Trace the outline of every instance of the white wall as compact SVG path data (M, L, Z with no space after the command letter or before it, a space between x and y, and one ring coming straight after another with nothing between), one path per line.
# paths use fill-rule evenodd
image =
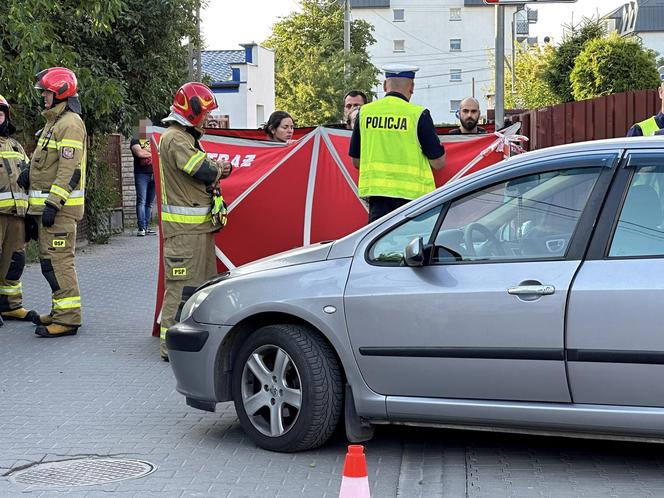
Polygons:
M450 109L450 100L460 100L472 94L472 78L475 77L475 95L481 103L482 115L486 114L487 103L485 96L494 76L492 68L495 22L494 7L464 7L464 0L392 0L390 9L353 9L352 14L353 19L364 19L375 27L374 36L377 41L369 50L373 63L379 68L387 63L411 63L420 67L415 83L415 93L411 102L428 107L435 123L455 122L454 111ZM505 18L505 52L508 59L511 53L511 21L515 7L507 7ZM461 52L450 52L450 41L453 37L461 40ZM404 22L393 22L393 9L404 9ZM394 53L394 40L405 40L405 53ZM461 82L450 82L450 74L453 69L462 70ZM461 21L450 20L450 8L461 8ZM378 97L383 97L382 80L377 90Z
M274 51L256 45L252 45L252 63L234 64L230 67L240 69L240 84L237 92L223 92L218 89L213 88L219 107L213 114L217 116L224 115L229 115L229 124L231 128L258 128L263 122L275 109ZM257 115L257 106L263 106L264 117L262 122Z
M256 128L262 124L275 109L275 90L274 67L274 52L268 49L258 46L253 46L253 59L254 63L246 65L247 73L246 81L247 93L247 128ZM263 106L264 117L262 122L257 114L257 106Z
M640 38L644 47L654 50L658 53L658 59L664 56L664 32L649 32L645 33L639 33L637 38Z
M213 89L219 107L212 115L228 115L230 118L229 126L232 128L247 128L246 85L240 85L238 93L222 93L217 89Z

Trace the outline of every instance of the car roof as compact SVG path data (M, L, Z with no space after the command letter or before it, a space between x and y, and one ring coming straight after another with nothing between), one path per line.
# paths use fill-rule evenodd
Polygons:
M652 137L625 137L581 142L548 147L534 151L514 156L510 159L509 163L514 164L518 162L553 156L561 154L567 154L577 152L588 152L605 150L626 149L659 149L664 152L664 137L656 136Z

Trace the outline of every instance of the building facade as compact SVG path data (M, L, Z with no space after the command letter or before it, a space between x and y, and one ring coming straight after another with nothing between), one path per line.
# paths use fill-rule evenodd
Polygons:
M664 0L636 0L628 2L601 18L607 33L616 33L624 37L632 37L641 41L643 47L651 49L658 53L658 57L664 57Z
M201 52L202 73L212 80L209 85L216 97L219 107L211 114L216 126L227 128L257 128L264 123L275 108L274 52L254 43L240 45L244 50L206 50Z
M435 123L456 123L455 114L462 99L474 95L480 102L482 114L486 115L494 77L495 7L484 4L482 0L369 0L351 0L352 18L365 20L374 26L374 36L376 43L369 48L372 61L378 68L389 63L410 63L420 67L415 83L415 92L412 102L429 108ZM505 55L508 68L511 57L513 33L512 24L514 20L514 38L526 42L535 40L528 38L528 24L535 19L534 12L507 6L505 10ZM378 97L384 96L382 84L375 89Z

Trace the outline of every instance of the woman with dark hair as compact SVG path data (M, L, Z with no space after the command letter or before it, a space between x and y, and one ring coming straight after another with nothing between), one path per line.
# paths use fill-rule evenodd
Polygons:
M293 142L294 122L292 117L287 112L278 110L272 113L264 127L264 131L271 140L289 144Z

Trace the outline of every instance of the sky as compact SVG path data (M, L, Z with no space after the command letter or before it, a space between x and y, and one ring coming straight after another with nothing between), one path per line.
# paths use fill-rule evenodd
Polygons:
M223 0L208 0L208 7L201 13L202 30L206 43L206 49L239 49L238 44L250 42L262 42L270 35L272 25L280 18L300 9L297 0L243 0L239 1ZM599 11L600 15L606 14L617 7L625 4L628 0L579 0L575 3L551 4L530 4L530 8L537 8L539 15L539 22L532 27L531 33L542 40L544 36L551 36L556 43L562 37L562 24L569 24L572 20L576 23L584 16L593 16ZM440 0L444 4L446 0Z

